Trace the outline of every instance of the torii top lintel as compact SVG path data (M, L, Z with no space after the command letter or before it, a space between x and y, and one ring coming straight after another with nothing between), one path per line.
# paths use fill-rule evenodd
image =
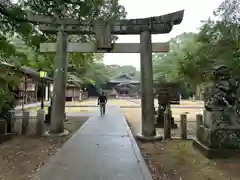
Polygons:
M177 25L181 23L183 19L184 11L185 10L183 10L172 13L154 17L135 19L130 19L118 20L111 22L110 21L111 27L111 33L114 34L124 35L125 34L140 34L142 31L147 30L151 32L151 34L158 34L169 33L172 29L174 25ZM69 34L95 34L92 25L89 25L88 22L80 22L79 20L73 19L62 19L58 21L57 21L53 18L46 17L42 17L41 21L40 18L35 16L34 18L33 16L29 18L31 18L37 20L37 18L39 22L46 23L44 24L39 26L39 29L44 32L49 33L56 33L58 30L60 24L64 27L64 31L68 33Z

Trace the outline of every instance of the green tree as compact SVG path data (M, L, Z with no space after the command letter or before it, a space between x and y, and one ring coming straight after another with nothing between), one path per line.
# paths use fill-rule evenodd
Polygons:
M69 1L71 0L65 1L44 1L36 0L34 1L28 1L28 5L30 9L34 11L34 13L48 15L52 15L57 16L61 18L74 18L79 20L80 22L84 20L89 22L89 26L93 20L100 19L105 19L106 17L110 18L114 20L124 18L126 14L123 6L120 6L117 2L115 7L110 4L103 3L103 1ZM103 67L102 60L102 54L85 53L70 53L69 56L69 69L70 75L74 75L81 79L83 83L90 83L95 82L100 80L102 81L105 76L104 74L99 74L104 72L95 68L99 67ZM69 40L71 42L87 42L94 41L94 37L83 35L70 35Z
M195 91L198 97L201 93L202 89L210 82L210 78L212 67L217 64L225 64L230 68L231 72L234 76L240 76L240 63L239 59L240 55L240 45L239 41L240 33L240 22L239 6L240 2L236 0L225 0L214 13L217 20L210 20L204 21L199 33L197 34L185 33L171 40L170 52L164 55L154 55L154 74L155 80L164 80L169 82L176 81L181 81L186 84L186 86Z
M124 18L126 14L124 7L119 5L118 2L115 7L110 4L103 4L102 0L88 1L62 0L58 1L54 0L28 0L24 1L20 1L16 4L11 4L10 1L6 1L0 2L0 59L19 66L23 65L32 67L38 69L44 69L51 76L53 76L54 68L54 54L40 54L38 49L41 42L52 42L56 41L56 35L52 35L41 33L38 29L38 25L26 21L26 16L27 12L40 15L48 15L63 18L77 18L80 22L83 20L87 20L90 24L93 20L108 17L114 20ZM97 57L92 53L71 53L69 56L69 80L74 80L81 84L99 81L103 81L107 78L103 72L105 72L105 68L101 60L101 57ZM85 42L94 41L93 36L79 35L72 35L68 37L70 42ZM6 79L5 84L14 84L11 80ZM9 88L2 88L7 95ZM101 68L104 69L103 71L98 70ZM16 74L15 78L18 78Z
M75 1L69 0L65 1L45 0L32 0L30 1L25 1L21 3L13 5L8 5L7 14L2 11L2 17L5 18L5 22L4 26L10 26L12 29L12 34L17 33L15 40L19 41L18 46L18 50L27 56L26 60L20 64L28 65L37 69L41 68L48 72L48 74L53 75L54 63L53 64L54 54L47 54L43 55L38 52L39 43L43 42L54 41L56 40L56 35L41 34L36 30L38 26L34 26L26 22L19 21L20 18L24 18L26 13L26 9L34 14L43 15L55 16L62 18L77 18L81 22L82 20L89 21L89 25L93 20L108 17L112 19L120 19L125 17L126 13L124 7L119 5L117 1L115 6L109 4L104 4L103 1L98 0L96 1ZM90 72L92 63L100 59L96 60L94 53L71 53L69 56L69 71L80 78L85 79L90 79L84 77L89 70ZM85 42L94 41L94 37L83 35L70 35L69 40L71 42ZM18 18L18 21L15 19ZM4 30L8 28L2 29ZM8 34L10 33L6 31Z
M121 73L126 73L133 77L138 78L139 75L138 72L135 67L128 65L121 66L119 65L111 65L107 66L107 68L109 70L107 70L110 77L113 77L119 75Z

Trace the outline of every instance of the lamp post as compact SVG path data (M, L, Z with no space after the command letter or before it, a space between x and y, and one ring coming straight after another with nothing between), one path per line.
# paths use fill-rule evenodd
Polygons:
M41 92L42 90L41 95L41 109L44 109L44 79L47 75L47 73L43 71L40 71L41 87L42 85Z

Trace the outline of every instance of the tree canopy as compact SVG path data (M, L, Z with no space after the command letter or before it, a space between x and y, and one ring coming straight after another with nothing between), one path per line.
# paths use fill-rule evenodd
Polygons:
M41 33L38 29L38 25L25 21L26 14L29 12L39 15L47 15L62 18L72 18L77 19L81 22L82 20L89 21L89 25L93 20L100 19L120 19L125 18L126 14L124 7L118 4L118 0L115 5L109 3L105 3L101 0L90 1L86 0L82 1L68 0L62 0L58 1L54 0L31 0L26 1L20 1L16 4L12 4L8 1L0 3L0 18L3 20L0 23L0 57L6 61L14 64L29 66L38 69L42 69L48 73L48 75L53 76L54 68L54 54L39 54L39 44L43 42L52 42L56 41L56 35L52 35ZM74 76L78 78L80 83L93 83L97 81L104 81L107 77L101 72L105 72L105 67L102 61L102 54L86 53L70 53L68 59L69 65L68 70L70 79ZM94 41L94 37L85 35L69 35L69 42L85 42Z
M219 64L224 64L228 66L233 76L240 76L240 15L239 11L240 7L240 2L237 0L224 0L214 13L214 18L204 21L198 33L183 33L170 41L170 52L164 55L160 54L154 54L154 77L156 81L180 82L186 85L191 91L195 91L198 96L200 93L202 88L211 81L211 71L214 65Z
M240 17L239 8L240 4L238 0L225 0L214 13L214 18L204 21L198 33L184 33L170 40L170 51L166 54L153 54L154 76L154 81L180 82L191 91L200 92L203 87L211 81L211 70L214 64L221 63L225 63L230 69L233 76L240 76L240 44L239 40L240 28ZM26 65L38 69L42 68L51 76L53 76L54 62L54 54L40 54L38 49L41 42L52 42L56 41L56 35L45 34L40 32L37 24L33 24L25 19L27 12L40 15L48 15L63 18L77 18L80 22L84 20L90 23L94 20L99 19L120 19L125 18L126 14L124 7L118 4L117 0L115 5L100 0L91 1L87 0L78 1L73 0L31 0L23 1L23 0L13 5L7 1L0 2L0 16L1 20L0 25L0 59L16 65ZM103 54L85 53L70 53L68 59L69 63L68 72L70 80L76 80L79 84L90 83L101 83L120 72L126 72L140 79L139 73L134 67L128 66L107 66L103 64ZM69 42L87 42L94 41L94 37L85 35L69 35Z
M71 18L78 19L80 22L84 20L89 22L90 25L93 20L102 19L107 19L112 20L125 18L126 14L124 7L118 4L118 0L114 5L110 3L106 3L102 0L96 0L92 1L86 0L81 1L77 0L20 0L14 4L7 0L0 1L0 61L10 63L17 67L22 66L26 66L34 68L38 70L43 70L47 72L48 76L53 77L54 69L54 61L55 55L50 53L39 53L39 45L43 42L56 42L56 33L55 35L43 33L38 29L38 24L30 22L26 19L28 13L39 15L47 15L62 18ZM103 63L103 54L85 53L70 53L68 57L68 81L77 85L80 85L88 83L101 83L107 80L109 76L107 67ZM12 90L15 85L19 85L20 79L20 75L12 73L12 70L5 67L6 66L1 66L0 84L1 86L0 98L3 99L2 104L0 104L0 117L12 106L13 95ZM95 40L93 36L79 35L70 35L68 39L69 42L89 42ZM117 38L114 36L113 40Z

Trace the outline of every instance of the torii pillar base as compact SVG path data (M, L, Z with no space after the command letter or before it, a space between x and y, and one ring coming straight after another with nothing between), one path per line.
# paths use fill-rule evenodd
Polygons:
M138 135L137 133L135 137L137 137L135 138L143 142L147 142L162 141L163 139L163 137L161 135L157 134L155 136L151 136L147 137L148 136L143 136L143 134L142 133L138 133Z
M48 137L53 137L53 138L57 137L61 137L68 136L69 135L69 131L65 129L64 128L63 132L59 133L52 133L49 131L47 131L42 135Z

